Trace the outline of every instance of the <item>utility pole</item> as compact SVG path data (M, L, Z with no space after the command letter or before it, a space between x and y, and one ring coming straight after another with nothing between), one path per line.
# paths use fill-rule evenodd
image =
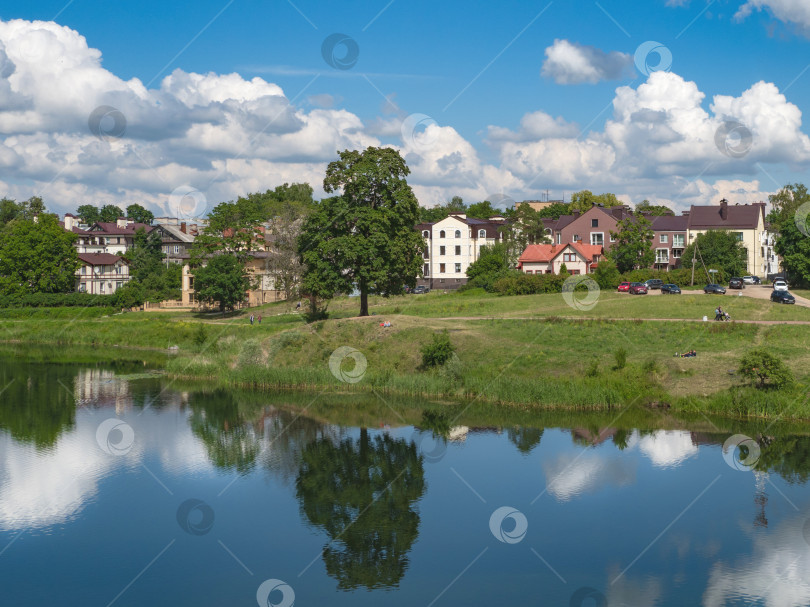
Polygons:
M690 286L694 286L694 277L696 260L697 248L697 244L695 241L695 245L693 248L692 270L691 277L691 281Z

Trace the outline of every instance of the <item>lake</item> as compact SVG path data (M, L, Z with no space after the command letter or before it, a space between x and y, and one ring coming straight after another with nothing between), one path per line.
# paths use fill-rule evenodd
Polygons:
M506 605L611 606L810 605L810 487L810 439L798 428L703 419L686 422L659 413L641 425L619 410L599 415L566 414L565 422L524 423L487 424L478 418L443 414L440 406L400 414L384 395L280 394L260 395L174 384L141 364L55 364L4 358L0 368L0 604L12 606L173 606L412 605L435 606Z

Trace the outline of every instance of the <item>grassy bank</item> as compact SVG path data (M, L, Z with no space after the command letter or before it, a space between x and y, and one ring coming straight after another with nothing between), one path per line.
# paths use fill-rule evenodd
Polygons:
M263 316L262 324L249 325L246 312L225 317L184 312L134 313L115 316L61 318L55 317L0 319L0 340L8 342L91 346L113 360L130 347L161 350L177 345L177 353L166 357L164 366L172 378L207 379L218 385L265 391L300 388L333 394L371 392L386 400L397 395L486 406L505 405L515 411L541 409L609 411L630 405L670 406L672 411L744 417L810 419L810 407L799 389L780 392L747 388L735 373L740 357L750 348L763 345L786 361L801 383L810 382L809 326L662 322L644 322L643 318L690 318L718 300L701 295L640 297L604 293L593 310L581 313L568 307L559 295L496 297L479 294L434 294L389 300L372 299L373 318L350 318L359 302L345 297L330 304L331 319L307 324L284 303L250 310ZM722 298L736 319L746 315L761 320L799 320L810 315L806 309L743 298ZM447 330L457 355L441 369L422 370L420 350L435 332ZM362 375L357 383L341 381L330 368L330 358L341 345L359 350L366 368L353 371L351 358L343 361L343 376ZM458 317L484 316L499 311L500 319L465 320ZM698 351L697 358L674 358L674 352ZM617 363L617 351L625 350L626 363ZM595 316L591 319L560 319L564 316ZM378 326L382 319L392 321L390 329ZM629 316L633 320L609 320Z

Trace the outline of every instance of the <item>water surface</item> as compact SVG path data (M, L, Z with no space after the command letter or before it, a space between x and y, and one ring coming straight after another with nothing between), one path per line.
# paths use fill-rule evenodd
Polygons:
M257 605L304 605L667 605L810 605L809 438L760 425L762 432L724 456L722 445L736 432L754 434L749 427L716 427L705 420L698 428L628 427L617 412L613 424L582 414L567 426L473 426L428 411L417 425L400 425L393 413L381 404L377 420L359 428L344 398L329 416L330 394L266 397L225 391L186 391L138 365L119 366L24 363L0 359L0 533L0 584L3 605L128 606L214 606Z

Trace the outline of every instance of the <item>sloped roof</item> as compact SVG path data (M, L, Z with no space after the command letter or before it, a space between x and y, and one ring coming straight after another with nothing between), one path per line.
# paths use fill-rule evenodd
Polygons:
M97 265L112 265L119 261L127 264L126 260L119 256L107 253L79 253L78 256L79 260L90 265L96 266Z
M603 247L599 245L587 245L577 242L575 243L551 244L544 244L528 245L518 260L519 264L526 263L549 263L561 254L566 248L571 247L587 260L591 260L594 256L601 255L603 251Z
M682 215L680 216L668 215L662 216L654 216L650 218L653 230L658 231L670 231L674 232L679 231L686 231L688 226L689 218L690 217Z
M88 230L94 233L101 233L107 235L134 235L138 229L143 228L148 233L154 229L154 226L142 223L131 223L124 228L118 227L117 223L113 222L97 222Z
M727 217L725 221L721 216L722 205L692 206L688 218L688 228L693 229L709 228L722 229L730 229L734 228L751 229L758 227L760 215L764 213L764 203L756 203L749 205L727 205Z
M157 227L166 232L176 239L182 242L193 242L195 238L194 235L181 231L180 226L163 224L158 224Z

